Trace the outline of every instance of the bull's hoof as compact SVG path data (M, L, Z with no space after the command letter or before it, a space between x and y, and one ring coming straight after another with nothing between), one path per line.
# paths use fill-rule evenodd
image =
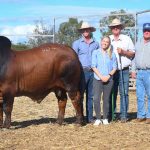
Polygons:
M3 125L3 128L6 128L8 129L12 126L8 125Z
M84 120L83 117L77 117L75 124L81 126L87 125L86 124Z
M3 128L3 123L4 122L0 121L0 128Z
M9 128L11 127L10 123L4 122L3 127L4 128L10 129Z
M83 125L75 122L75 127L82 127Z
M87 125L86 124L86 123L82 121L83 122L79 122L77 121L76 120L75 125L80 127L83 126Z
M63 121L58 119L56 122L56 124L61 125L63 124Z

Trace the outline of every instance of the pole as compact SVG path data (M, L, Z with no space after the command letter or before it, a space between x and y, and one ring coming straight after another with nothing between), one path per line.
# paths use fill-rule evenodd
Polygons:
M135 44L137 40L137 13L135 13L135 31L134 44Z
M55 43L55 17L53 20L53 43Z

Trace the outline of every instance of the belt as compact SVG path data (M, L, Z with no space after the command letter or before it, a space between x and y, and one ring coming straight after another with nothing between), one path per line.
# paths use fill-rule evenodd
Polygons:
M84 71L92 72L92 68L83 68Z
M129 67L125 67L121 70L129 70Z
M137 68L137 70L146 70L144 71L149 70L150 70L150 68L144 69Z

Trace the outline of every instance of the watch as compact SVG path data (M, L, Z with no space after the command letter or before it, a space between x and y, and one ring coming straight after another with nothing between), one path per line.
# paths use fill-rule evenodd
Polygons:
M110 77L112 77L112 76L109 72Z

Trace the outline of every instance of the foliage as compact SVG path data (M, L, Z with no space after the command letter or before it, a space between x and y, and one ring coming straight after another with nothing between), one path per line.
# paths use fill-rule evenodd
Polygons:
M13 44L11 48L14 50L21 51L21 50L25 50L29 49L29 45L20 43L16 44Z
M56 42L69 45L70 46L71 46L73 41L79 38L80 34L77 30L81 25L82 23L82 21L78 22L79 21L75 18L69 18L69 21L68 22L64 22L60 24L58 32L56 36Z
M34 36L35 35L34 37L30 37L29 40L28 44L32 46L30 47L35 47L40 45L44 43L51 43L53 42L53 38L47 35L53 35L53 27L51 27L51 26L44 22L45 21L41 19L41 20L36 21L35 24L35 28L33 32ZM44 36L39 36L39 35L43 35Z
M110 16L104 17L103 17L101 21L100 19L100 30L103 36L108 35L112 34L111 33L111 31L108 27L108 26L112 21L112 20L116 18L120 19L120 20L124 25L125 29L121 32L123 33L130 36L132 38L133 42L135 40L133 40L135 35L133 34L135 33L134 29L129 29L125 27L134 27L135 25L135 19L133 15L132 14L128 14L124 11L126 10L122 10L122 9L118 11L115 11L111 12ZM127 15L118 15L120 14L125 14ZM107 27L105 28L102 27Z

